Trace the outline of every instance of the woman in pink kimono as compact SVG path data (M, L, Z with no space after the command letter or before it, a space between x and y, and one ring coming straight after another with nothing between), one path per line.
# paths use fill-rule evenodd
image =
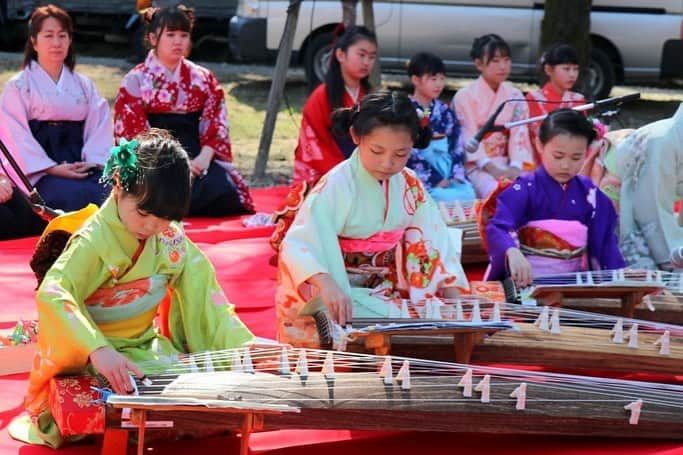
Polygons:
M109 192L109 188L99 183L101 171L112 145L112 127L108 103L97 92L91 80L74 71L75 60L72 45L73 25L70 17L65 11L53 5L36 8L29 22L29 38L26 47L22 71L7 81L0 98L0 138L14 155L28 177L50 207L69 211L80 209L90 203L100 204Z
M510 48L502 38L494 34L488 34L475 40L470 54L481 76L473 83L457 92L453 99L452 105L462 129L462 139L465 144L471 139L502 103L507 103L496 119L496 125L528 118L528 108L525 98L519 90L506 81L511 69ZM474 153L468 153L466 157L466 172L479 198L484 198L496 188L498 179L504 177L514 181L525 170L531 170L534 166L533 152L526 125L502 132L491 132L484 136Z
M436 295L456 297L459 289L468 289L455 244L433 201L414 172L405 167L414 146L424 148L431 137L431 128L421 126L412 102L405 94L384 91L365 96L359 107L338 110L332 119L336 129L349 131L357 147L349 159L337 165L318 182L304 202L282 243L279 260L279 284L276 296L279 340L298 346L318 347L319 340L313 319L299 314L310 297L319 296L335 323L342 326L353 317L387 317L399 311L393 297L409 297L414 303Z

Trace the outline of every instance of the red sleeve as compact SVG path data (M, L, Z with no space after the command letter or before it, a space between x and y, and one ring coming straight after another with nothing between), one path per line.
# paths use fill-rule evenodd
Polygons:
M123 138L130 140L138 134L149 129L145 107L141 98L131 95L129 91L123 86L121 86L115 99L114 108L114 131L116 139Z
M215 157L223 161L232 162L231 145L228 127L228 115L223 90L213 74L207 70L207 77L208 93L203 108L200 121L200 146L208 145L215 151Z
M321 176L343 160L343 155L336 142L331 132L331 118L332 110L329 102L324 84L321 84L310 96L304 106L302 122L295 157L295 165L303 166L312 170Z

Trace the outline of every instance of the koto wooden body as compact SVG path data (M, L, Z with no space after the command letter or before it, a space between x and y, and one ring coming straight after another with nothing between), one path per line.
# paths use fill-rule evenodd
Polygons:
M444 336L435 331L426 330L393 332L385 333L384 338L390 337L389 345L368 344L364 338L346 347L351 352L412 357L442 361L454 361L479 364L497 363L544 366L552 369L612 372L633 372L676 375L683 374L683 334L672 334L670 338L671 349L668 355L660 354L660 348L654 344L660 336L652 333L639 333L638 348L629 347L627 342L617 344L612 341L613 336L608 329L562 325L560 334L549 333L530 323L515 323L519 330L481 331L481 335L470 338L474 345L468 346L450 336Z
M643 406L637 426L629 423L629 413L623 407L639 397L635 389L630 396L613 396L603 390L592 390L589 386L578 389L568 382L566 388L560 383L544 384L528 383L526 391L526 410L515 410L516 399L509 396L520 384L519 380L491 377L490 403L482 403L478 392L470 398L464 397L455 377L412 376L410 390L402 390L395 380L389 386L375 373L337 373L334 379L328 379L319 373L312 373L305 380L294 374L288 377L259 373L254 374L218 372L182 375L169 383L158 396L118 397L112 406L147 410L145 418L189 423L207 428L239 428L241 416L230 409L210 408L202 406L172 406L174 398L181 404L186 397L207 401L228 399L237 400L240 407L248 408L252 402L257 412L270 405L285 406L301 411L276 413L266 410L261 415L264 429L289 428L342 429L386 429L425 431L478 432L608 436L683 439L683 415L677 407L648 403ZM163 407L154 402L159 398L166 400ZM481 377L474 377L475 384Z

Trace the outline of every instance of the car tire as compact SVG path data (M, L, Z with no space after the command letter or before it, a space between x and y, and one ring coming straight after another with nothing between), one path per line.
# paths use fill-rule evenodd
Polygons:
M588 91L587 95L593 99L603 99L608 97L615 83L616 79L614 64L608 53L597 47L591 48L591 60L587 68L586 81L585 85Z
M309 91L313 91L323 80L329 66L329 60L331 53L332 43L335 35L331 32L325 32L316 35L310 41L306 49L304 60L304 64L306 79L308 83Z

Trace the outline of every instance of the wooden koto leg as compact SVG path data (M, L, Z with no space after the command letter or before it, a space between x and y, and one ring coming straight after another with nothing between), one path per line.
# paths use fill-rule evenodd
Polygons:
M641 303L646 293L640 292L633 292L623 295L621 299L622 310L622 314L624 317L633 318L635 310L635 307Z
M145 436L146 416L146 410L142 409L143 410L133 410L131 414L131 420L136 423L138 428L137 455L144 455L144 446L145 442L144 440Z
M381 333L369 333L365 338L364 342L366 349L373 351L375 355L380 356L385 356L389 354L391 350L391 336Z
M260 414L251 413L247 413L244 417L241 432L240 451L240 455L249 455L249 441L251 434L255 431L262 430L264 423L264 416Z
M471 357L475 346L483 341L484 335L477 332L472 332L468 333L454 333L453 337L455 360L456 362L461 364L470 363Z

